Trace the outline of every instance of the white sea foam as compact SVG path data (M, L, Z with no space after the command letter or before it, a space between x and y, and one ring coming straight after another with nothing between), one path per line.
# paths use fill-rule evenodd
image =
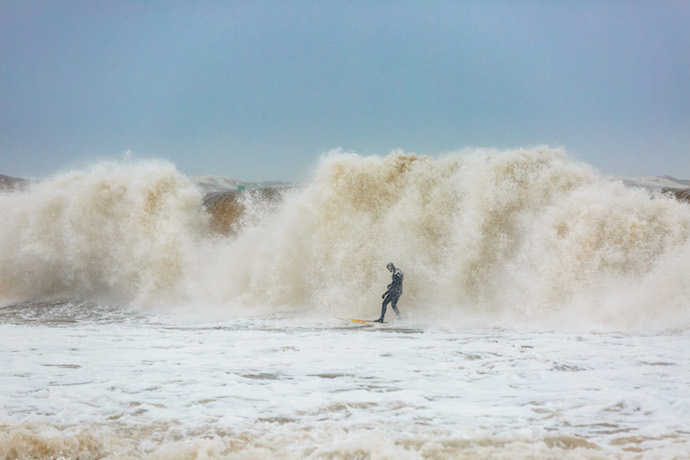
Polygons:
M409 321L370 328L353 327L337 320L250 319L204 324L182 322L174 318L102 311L85 318L89 305L63 305L54 316L82 318L71 323L26 322L15 318L0 325L1 391L0 396L0 456L22 458L78 457L83 458L412 458L681 458L689 452L686 418L689 408L690 361L686 351L690 338L687 334L646 336L436 328L422 329Z

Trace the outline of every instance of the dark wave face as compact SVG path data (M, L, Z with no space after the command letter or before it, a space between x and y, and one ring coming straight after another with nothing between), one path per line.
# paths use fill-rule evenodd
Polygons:
M238 227L245 213L248 202L268 204L278 202L281 198L281 193L287 189L284 187L266 187L253 190L234 190L205 193L203 200L203 206L209 214L211 218L211 227L216 233L227 235L233 235L242 230Z
M0 174L0 191L19 191L26 190L30 183L29 181L24 179L12 177Z
M662 193L675 197L677 200L686 202L690 204L690 188L662 188Z

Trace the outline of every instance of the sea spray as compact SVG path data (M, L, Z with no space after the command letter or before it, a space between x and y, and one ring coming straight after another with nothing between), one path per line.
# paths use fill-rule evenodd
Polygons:
M518 324L587 327L640 327L661 316L663 324L688 325L688 296L687 259L690 231L690 208L674 200L651 196L644 190L625 188L622 182L603 177L587 165L573 161L562 151L536 149L505 152L478 151L435 158L396 154L385 157L363 157L353 154L333 154L322 159L310 184L286 195L281 207L246 230L231 244L258 249L243 254L247 269L244 279L255 288L253 301L265 300L333 312L347 311L359 315L376 315L379 296L389 279L384 265L391 259L407 271L405 293L401 301L407 315L423 321L446 321L452 318L471 324L513 325Z
M512 327L641 328L649 327L688 329L690 318L690 206L675 199L624 186L623 182L601 176L591 166L571 160L565 152L546 148L508 151L478 150L450 154L435 158L397 152L383 158L338 152L323 156L307 184L268 193L247 191L233 196L239 206L211 206L200 190L166 162L109 163L32 185L26 192L0 195L0 210L7 220L0 230L2 274L0 295L6 302L51 297L109 300L143 308L182 306L204 315L231 316L240 311L282 312L293 311L376 316L381 294L390 280L385 265L391 260L405 271L405 292L399 303L405 316L430 323L453 321L468 325Z
M113 163L109 162L84 171L65 173L48 180L35 183L24 193L0 195L0 208L5 219L0 231L0 298L12 301L55 298L102 300L125 303L138 299L143 302L175 299L179 294L177 287L181 279L186 276L193 261L189 257L205 232L208 220L199 205L201 196L192 183L177 172L172 165L162 162Z

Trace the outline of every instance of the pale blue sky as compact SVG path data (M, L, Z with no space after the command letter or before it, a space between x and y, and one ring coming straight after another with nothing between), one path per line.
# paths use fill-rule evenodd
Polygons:
M632 176L668 174L690 179L690 0L473 1L99 1L0 0L0 174L38 178L131 151L137 157L170 159L184 174L228 176L247 181L304 179L321 154L338 147L363 154L384 155L397 148L431 156L466 147L518 148L545 144L565 147L576 159L590 163L605 174Z

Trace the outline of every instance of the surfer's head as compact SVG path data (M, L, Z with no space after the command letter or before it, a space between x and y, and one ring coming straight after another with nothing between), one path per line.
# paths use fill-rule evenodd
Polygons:
M395 269L395 267L393 263L391 262L390 261L387 265L387 269L391 272Z

